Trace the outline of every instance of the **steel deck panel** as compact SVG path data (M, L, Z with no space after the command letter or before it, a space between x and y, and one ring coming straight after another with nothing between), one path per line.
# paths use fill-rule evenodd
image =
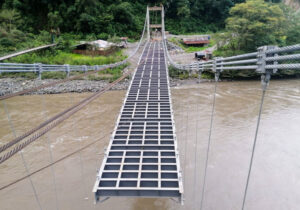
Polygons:
M183 192L182 182L177 145L169 85L168 71L166 63L165 53L161 42L153 42L146 45L142 54L137 68L128 91L107 150L106 152L93 190L98 201L101 197L124 196L149 197L175 197L181 200Z

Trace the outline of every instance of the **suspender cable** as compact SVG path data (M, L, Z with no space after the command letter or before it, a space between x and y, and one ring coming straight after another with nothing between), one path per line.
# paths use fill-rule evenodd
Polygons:
M3 106L9 122L10 128L15 138L17 136L16 133L13 123L12 123L10 115L6 105L6 102L4 101L2 101ZM41 204L39 199L35 188L32 180L30 175L28 177L28 178L30 182L34 195L38 205L39 209L42 210ZM21 155L21 158L25 169L27 174L30 174L29 171L29 169L26 162L24 157L23 155L23 151L21 150L19 154Z
M199 110L199 103L196 102L196 135L195 144L194 161L194 209L196 209L196 196L197 180L197 159L198 143L198 115L197 117Z
M208 163L209 153L210 151L211 137L213 125L214 115L215 109L216 95L218 82L220 74L220 71L216 71L215 74L215 82L214 93L212 106L211 115L210 125L208 141L207 149L206 153L205 166L203 180L203 184L200 205L200 210L202 210L203 206L203 202L205 190L206 182L207 169Z
M186 175L187 177L186 171L187 163L186 165L187 147L187 143L188 145L187 138L188 130L189 114L189 109L188 109L187 108L186 115L186 124L185 122L186 128L185 137L184 152L184 186L186 186ZM187 107L189 108L189 103L188 105L187 103L188 106Z
M80 169L80 175L82 186L82 190L83 188L84 189L85 183L84 182L84 178L83 171L84 171L83 167L83 163L81 151L79 152L78 153L79 157ZM74 119L72 122L72 127L74 135L74 138L78 137L79 139L80 137L80 135L78 133L76 127L75 129L76 123ZM76 103L74 97L75 99L74 94L71 93L69 99L70 97L70 100L72 104ZM82 143L80 139L79 140L79 144L83 145L82 144ZM83 195L84 193L85 195L84 191L84 190L83 189ZM90 104L86 105L89 106L89 105Z
M263 106L266 91L270 80L270 76L271 76L270 72L266 72L268 73L262 75L261 77L262 83L262 94L260 104L259 112L258 117L255 134L254 141L253 143L251 156L249 168L247 178L244 194L242 206L242 210L244 210L246 198L247 198L248 187L249 185L250 177L252 169L253 162L255 150L256 148L257 138L260 125L261 118Z
M58 210L59 208L58 204L58 200L56 184L56 179L54 167L55 166L51 165L51 170L53 178L54 191L55 195L56 209ZM46 136L48 147L49 154L50 158L50 164L53 164L53 155L51 147L51 143L49 135L49 133L47 133ZM46 109L45 96L43 93L42 97L42 101L44 113L45 120L46 118L47 120Z

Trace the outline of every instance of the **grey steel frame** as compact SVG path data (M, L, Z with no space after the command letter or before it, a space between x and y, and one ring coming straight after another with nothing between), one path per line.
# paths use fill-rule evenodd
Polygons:
M183 189L175 129L170 94L167 68L165 54L159 42L157 47L155 43L154 50L149 42L145 47L139 62L139 65L132 80L121 110L116 126L103 160L93 191L98 202L102 196L104 201L108 197L116 196L155 197L164 197L177 198L182 202Z

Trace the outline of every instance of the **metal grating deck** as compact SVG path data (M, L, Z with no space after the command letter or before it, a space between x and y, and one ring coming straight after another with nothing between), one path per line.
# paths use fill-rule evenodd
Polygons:
M108 147L93 190L97 201L102 197L123 196L150 197L174 197L179 198L182 202L183 189L175 131L170 94L167 68L164 50L162 42L154 42L146 44L137 68L121 110L116 126Z

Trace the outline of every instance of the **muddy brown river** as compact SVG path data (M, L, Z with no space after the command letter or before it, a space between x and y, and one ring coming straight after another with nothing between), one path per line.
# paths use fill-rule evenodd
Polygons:
M41 138L7 161L0 165L0 188L22 177L27 174L22 159L22 154L30 173L51 163L50 151L55 161L96 140L97 142L84 150L73 155L31 176L42 209L80 210L85 209L118 210L199 209L203 180L204 165L209 131L210 117L213 93L213 83L201 83L172 88L172 97L178 143L180 150L182 171L184 175L184 195L185 201L183 206L170 199L126 198L111 198L103 203L94 204L94 199L92 191L96 176L96 171L100 166L103 156L104 149L108 144L110 135L113 130L126 91L111 91L104 94L89 105ZM253 166L245 209L250 210L300 210L300 80L271 81L266 95ZM224 82L219 84L216 99L216 106L209 157L203 207L206 210L237 210L241 209L242 202L251 152L261 94L260 81L243 82ZM88 96L91 93L78 94L71 94L22 96L9 99L5 103L0 102L0 134L1 144L11 141L14 137L12 126L18 136L52 116ZM39 209L29 178L27 178L0 191L0 209L32 210ZM11 119L11 127L3 106L6 105Z

